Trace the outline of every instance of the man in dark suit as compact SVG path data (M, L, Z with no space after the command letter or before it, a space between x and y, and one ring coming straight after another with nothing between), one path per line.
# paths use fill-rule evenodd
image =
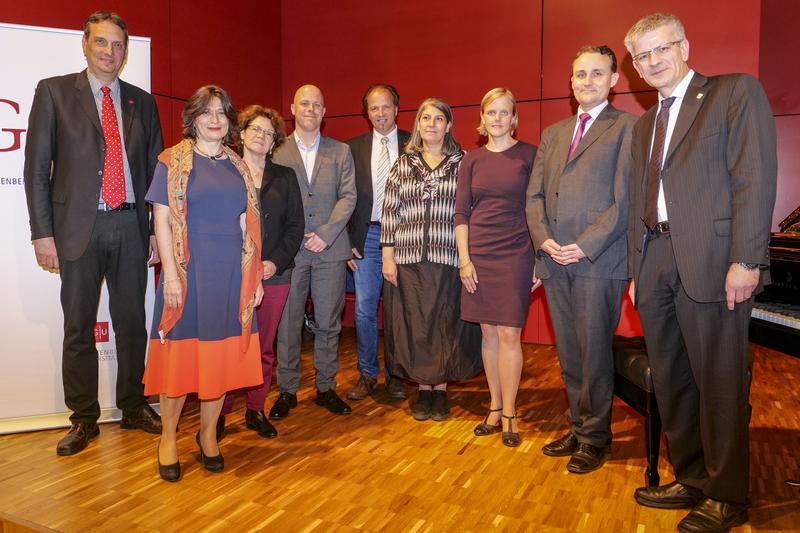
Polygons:
M396 118L399 108L399 95L393 85L377 84L369 87L362 100L363 107L373 127L373 131L347 141L354 159L357 196L357 202L349 226L349 234L354 258L347 262L354 274L356 303L355 320L357 340L359 380L346 396L352 400L361 400L375 392L380 368L378 357L378 328L377 311L383 284L381 251L379 245L380 225L383 203L383 193L390 169L410 137L410 133L397 129ZM386 373L386 388L391 398L401 400L405 398L402 381Z
M659 104L646 112L633 128L631 190L632 208L629 236L635 297L644 330L657 400L677 481L661 487L636 489L635 498L640 504L660 508L693 508L678 525L679 531L723 531L747 521L750 374L748 360L748 330L753 294L759 290L768 272L768 244L776 187L777 164L775 127L768 101L760 83L750 75L736 74L706 77L688 68L689 44L680 21L672 14L660 13L641 18L629 31L624 41L642 78L659 92Z
M314 304L315 329L314 362L316 372L316 403L335 414L349 414L352 410L336 393L336 374L338 370L338 344L345 293L346 261L353 257L346 227L356 203L356 191L352 156L347 145L320 134L320 128L326 109L321 91L313 85L304 85L296 91L291 109L295 119L295 132L276 150L273 162L294 168L303 200L305 223L304 241L294 260L290 290L279 327L277 343L279 397L268 414L273 419L285 418L297 404L296 393L301 383L300 363L301 329L309 291Z
M530 181L526 214L533 242L537 250L536 275L542 279L556 336L562 375L566 387L571 421L571 432L544 446L543 453L550 456L571 456L566 469L573 473L588 473L602 466L611 437L611 419L614 373L611 341L620 316L621 302L627 280L626 234L628 211L628 177L631 131L636 118L613 107L607 100L609 92L618 80L616 55L608 46L588 46L580 49L573 62L572 89L579 106L578 113L547 128L543 133Z
M128 32L125 23L116 13L95 12L86 20L82 45L88 68L80 73L42 80L38 84L30 113L24 167L25 186L34 249L38 263L48 270L60 272L64 330L62 372L66 405L72 410L70 432L57 444L58 455L70 455L81 451L99 432L96 422L101 413L97 398L98 363L94 331L102 281L107 281L110 312L116 337L118 370L115 401L122 412L121 428L137 428L152 433L161 433L161 420L145 401L142 382L147 336L144 305L148 262L158 262L154 238L150 236L148 211L143 201L163 144L155 101L148 93L117 78L127 56Z

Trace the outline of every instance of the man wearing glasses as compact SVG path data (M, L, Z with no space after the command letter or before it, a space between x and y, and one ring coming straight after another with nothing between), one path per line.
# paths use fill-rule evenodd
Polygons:
M642 505L668 509L689 508L693 510L677 525L680 532L724 531L748 521L749 438L748 434L750 373L748 367L748 330L753 294L760 290L768 274L768 244L776 187L777 162L774 120L763 88L753 76L737 74L706 77L688 68L689 46L682 24L673 14L657 13L640 19L626 34L625 44L641 77L659 92L659 104L646 112L633 128L629 251L635 283L632 287L644 330L657 399L669 445L676 480L666 486L636 489L635 498Z

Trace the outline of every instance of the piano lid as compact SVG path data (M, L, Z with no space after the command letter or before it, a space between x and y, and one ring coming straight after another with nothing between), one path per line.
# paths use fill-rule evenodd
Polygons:
M799 206L781 222L779 224L782 233L800 233L800 206Z

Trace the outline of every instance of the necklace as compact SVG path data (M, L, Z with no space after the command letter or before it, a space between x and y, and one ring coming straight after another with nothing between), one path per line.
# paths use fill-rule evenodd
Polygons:
M223 158L224 154L224 149L220 146L219 152L214 155L208 154L201 150L197 144L195 144L194 149L197 153L211 160L212 163L214 163L218 160Z

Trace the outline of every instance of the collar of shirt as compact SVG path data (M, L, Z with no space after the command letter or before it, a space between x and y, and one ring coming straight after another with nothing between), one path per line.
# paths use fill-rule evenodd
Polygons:
M101 89L104 85L87 69L87 76L92 93L97 97L102 97ZM109 84L112 100L116 101L118 98L120 87L119 79L115 78L113 82Z
M393 130L387 135L383 135L375 130L373 130L373 145L380 145L381 140L384 136L388 138L388 143L391 145L397 142L398 131L398 127L396 125Z
M296 130L293 133L295 141L299 150L308 152L309 151L316 151L319 147L321 138L321 134L318 132L314 141L311 146L306 146L300 138Z
M672 114L672 110L679 106L687 91L690 82L695 73L693 69L690 69L686 75L676 87L670 97L676 97L676 100L670 108L670 114ZM661 101L665 99L659 92L658 97L659 107L661 102Z
M573 138L580 124L580 115L583 113L588 113L591 117L586 123L584 127L583 134L585 136L592 124L602 111L609 104L608 100L606 100L588 111L579 106L578 111L576 115L575 121L575 125L573 131Z

